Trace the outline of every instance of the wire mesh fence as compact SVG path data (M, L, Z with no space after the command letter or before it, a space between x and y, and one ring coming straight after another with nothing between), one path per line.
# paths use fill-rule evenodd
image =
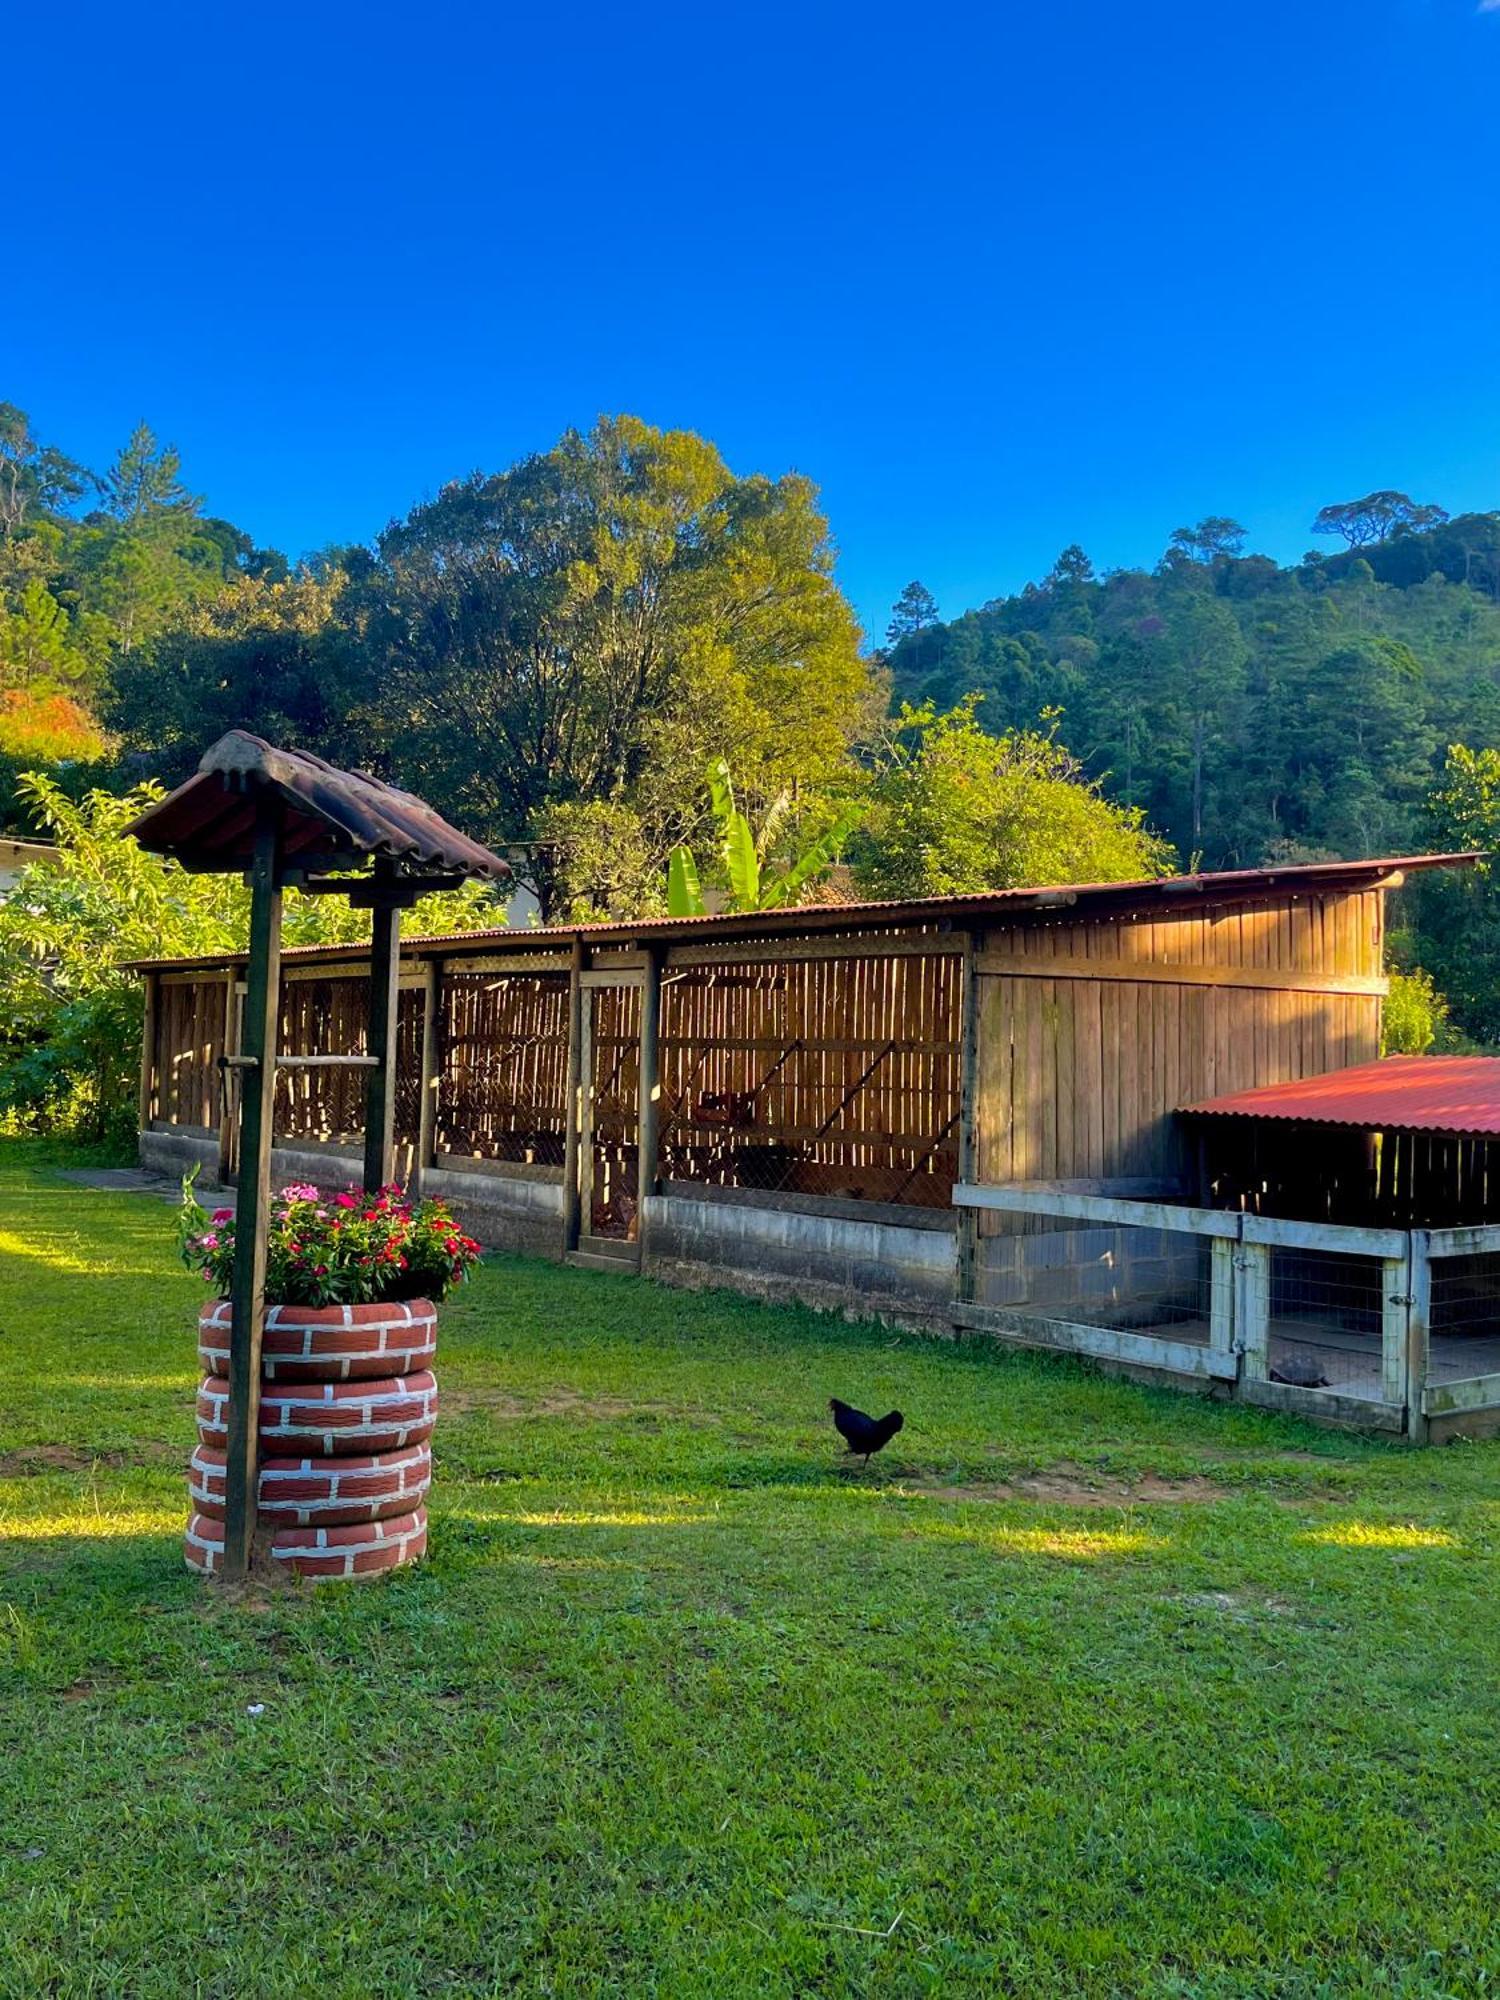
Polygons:
M1043 1230L986 1235L981 1238L978 1283L978 1301L1023 1317L1050 1319L1204 1346L1210 1342L1217 1287L1228 1283L1227 1267L1215 1261L1212 1239L1189 1230L1146 1224L1106 1224L1062 1220Z
M1500 1251L1432 1259L1429 1349L1429 1381L1447 1383L1500 1373Z
M1277 1246L1271 1248L1269 1260L1268 1380L1299 1388L1331 1390L1345 1395L1381 1399L1386 1273L1381 1258L1316 1248Z
M480 1159L562 1168L566 1147L569 977L566 971L510 975L449 969L441 983L436 1138L438 1150Z

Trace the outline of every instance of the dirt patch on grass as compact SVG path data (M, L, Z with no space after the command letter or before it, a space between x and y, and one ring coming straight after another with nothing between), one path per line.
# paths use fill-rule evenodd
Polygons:
M0 1476L25 1476L52 1473L79 1473L102 1467L113 1470L179 1461L184 1455L165 1444L144 1443L130 1449L94 1449L56 1445L33 1445L0 1452Z
M1230 1489L1199 1475L1170 1479L1150 1472L1129 1480L1090 1474L1085 1468L1064 1465L1044 1471L1017 1475L1004 1481L963 1484L908 1481L908 1489L925 1497L956 1502L1023 1502L1081 1507L1118 1507L1139 1503L1207 1504L1235 1497Z
M444 1389L442 1401L445 1413L481 1412L490 1417L515 1420L535 1417L566 1416L587 1419L627 1419L654 1418L674 1414L666 1405L616 1396L590 1395L564 1389L556 1389L527 1399L500 1391Z

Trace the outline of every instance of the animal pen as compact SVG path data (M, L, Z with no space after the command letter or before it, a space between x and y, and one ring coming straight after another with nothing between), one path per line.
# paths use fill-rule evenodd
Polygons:
M1486 1144L1457 1131L1414 1138L1378 1105L1363 1127L1321 1126L1272 1159L1255 1106L1223 1099L1379 1064L1385 899L1409 871L1473 859L1449 856L1321 864L1134 883L403 940L398 985L394 1130L400 1174L455 1201L493 1245L686 1283L714 1283L1079 1354L1201 1389L1416 1437L1500 1423L1500 1191L1492 1198ZM233 1174L232 1081L244 976L241 959L143 963L149 1001L141 1083L141 1159L151 1167ZM295 1062L277 1072L276 1170L303 1179L358 1171L363 1105L346 1071ZM356 947L322 947L283 954L278 1035L285 1054L363 1050L367 965ZM1411 1162L1424 1143L1468 1164L1427 1175L1414 1202Z

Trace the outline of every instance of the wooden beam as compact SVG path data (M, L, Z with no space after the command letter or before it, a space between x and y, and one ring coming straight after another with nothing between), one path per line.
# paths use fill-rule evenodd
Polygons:
M220 1106L218 1175L220 1183L225 1186L230 1184L236 1168L236 1140L237 1122L228 1061L239 1054L239 1006L240 984L236 972L232 970L225 975L224 1015L221 1053L227 1062L220 1076Z
M645 1233L645 1198L657 1194L660 1096L659 1065L659 1031L661 968L659 954L652 952L641 988L637 1170L637 1195L641 1240Z
M394 1149L395 1077L397 1048L400 912L399 903L378 900L372 910L369 1000L368 1052L379 1065L371 1070L366 1099L364 1159L364 1186L371 1193L395 1178ZM393 863L376 861L375 886L393 879Z
M426 1175L434 1163L441 1077L441 1002L443 961L439 958L423 961L423 1011L417 1141L412 1175L413 1191L420 1197Z
M1150 960L1057 958L989 951L981 955L980 971L988 976L1080 980L1098 983L1148 983L1312 993L1327 995L1385 997L1390 987L1385 977L1344 973L1322 974L1267 968L1165 963Z
M1238 1359L1212 1347L998 1307L958 1303L951 1309L951 1319L963 1328L997 1334L1023 1345L1064 1351L1135 1366L1159 1369L1197 1379L1234 1379Z
M565 1098L566 1116L564 1174L563 1249L566 1254L576 1248L579 1232L580 1210L580 1135L582 1114L583 982L585 952L582 938L574 938L571 951L568 1017L568 1041Z
M1235 1212L1072 1194L1029 1193L1015 1188L959 1183L952 1192L955 1206L1114 1225L1137 1225L1235 1239L1240 1237L1242 1221L1251 1220Z
M1428 1387L1423 1400L1423 1415L1430 1417L1500 1407L1500 1374L1491 1374Z
M788 934L782 943L734 943L670 946L665 961L670 968L835 958L848 959L922 955L953 955L967 952L970 946L967 932L945 931L823 937Z
M256 1523L259 1414L276 1049L280 999L279 974L282 893L278 877L280 814L277 797L264 791L257 800L254 855L250 871L251 913L243 1051L255 1064L245 1069L241 1106L241 1148L232 1279L226 1486L225 1575L240 1578L249 1567Z
M140 1132L149 1129L157 1113L156 1068L156 1051L160 974L146 973L144 980L144 1004L139 1082L138 1125Z
M1242 1379L1264 1383L1268 1380L1270 1364L1270 1250L1266 1245L1241 1243L1235 1252L1234 1265L1235 1285L1234 1308L1235 1344L1240 1354Z
M1408 1438L1414 1443L1426 1443L1429 1433L1428 1418L1432 1413L1430 1399L1435 1392L1429 1385L1432 1281L1431 1232L1414 1228L1409 1234L1406 1409Z
M978 1145L977 1121L980 1007L979 936L971 933L965 940L968 947L963 960L960 1039L960 1083L956 1178L960 1184L973 1183L977 1177ZM963 1204L958 1211L956 1247L956 1291L959 1301L970 1303L977 1297L979 1211Z

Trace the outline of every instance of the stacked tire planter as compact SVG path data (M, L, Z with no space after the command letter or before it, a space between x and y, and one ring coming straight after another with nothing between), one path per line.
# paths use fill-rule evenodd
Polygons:
M258 1537L276 1568L312 1578L370 1577L415 1560L425 1552L433 1432L439 1395L430 1364L436 1349L436 1307L428 1300L322 1307L278 1306L267 1308L263 1341L257 1508ZM205 1372L197 1397L198 1443L190 1462L191 1515L184 1544L187 1565L208 1575L220 1569L224 1555L230 1304L223 1300L204 1307L199 1320L199 1357Z

